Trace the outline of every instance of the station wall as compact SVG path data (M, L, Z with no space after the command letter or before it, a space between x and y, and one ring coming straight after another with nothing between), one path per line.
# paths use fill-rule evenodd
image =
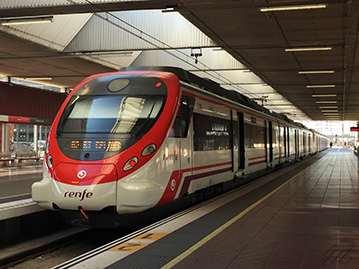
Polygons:
M57 113L61 105L66 97L66 93L61 93L37 89L32 88L24 86L7 83L0 82L0 115L11 115L27 117L44 118L48 119L50 124L51 124Z
M0 82L0 152L19 151L35 151L38 155L43 152L46 138L51 125L60 107L67 95L63 93L54 92L46 90L42 90L10 83L6 83Z

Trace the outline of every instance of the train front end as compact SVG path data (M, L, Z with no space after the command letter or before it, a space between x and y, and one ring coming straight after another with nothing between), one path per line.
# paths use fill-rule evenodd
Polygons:
M77 86L67 98L54 121L48 138L44 160L43 179L32 186L32 198L42 207L47 209L81 213L85 219L93 212L101 212L112 211L118 214L123 214L140 212L156 205L161 197L167 184L168 176L160 172L159 161L161 155L159 151L170 131L178 101L179 89L179 82L177 77L171 73L143 71L129 71L103 74L90 77Z

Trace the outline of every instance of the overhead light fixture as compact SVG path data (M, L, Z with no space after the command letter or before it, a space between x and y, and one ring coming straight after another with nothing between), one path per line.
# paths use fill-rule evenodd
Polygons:
M298 10L315 9L319 9L326 8L327 6L327 4L313 4L309 5L301 5L283 6L277 6L261 8L260 9L261 12L265 12L280 11L289 11Z
M162 13L171 12L176 12L176 11L175 7L171 6L173 7L167 7L167 8L162 10Z
M25 80L40 81L48 81L54 79L51 77L29 77L24 79L27 79Z
M326 113L330 112L328 113L332 112L336 112L337 114L338 110L322 110L321 112Z
M101 58L120 57L130 57L134 54L133 53L132 51L125 51L121 52L115 51L107 51L97 52L89 51L87 52L75 53L72 55L81 56L89 56L95 58Z
M317 95L312 95L312 97L335 97L338 95L334 94L321 94Z
M322 70L318 71L298 71L298 74L333 74L334 72L334 70Z
M336 101L317 101L315 102L319 104L324 103L322 104L326 103L331 104L335 104L338 102Z
M324 47L310 47L294 48L288 48L284 50L287 52L294 52L315 51L325 51L332 50L332 47L327 47L328 46Z
M336 109L339 107L337 106L321 106L318 108L325 109Z
M307 85L306 88L334 88L337 86L335 85Z
M43 16L39 17L21 17L7 18L3 19L0 21L1 25L5 26L14 25L29 24L48 23L53 22L53 16Z

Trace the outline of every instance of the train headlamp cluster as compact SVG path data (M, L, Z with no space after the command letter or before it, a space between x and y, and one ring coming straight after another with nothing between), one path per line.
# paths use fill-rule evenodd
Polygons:
M51 155L48 155L47 160L47 165L51 170L53 166L53 159Z
M143 150L141 154L141 156L143 156L144 157L149 155L153 153L156 149L156 145L155 144L151 144L147 146L143 149Z
M48 141L46 142L45 153L48 154L47 159L46 157L46 161L48 168L52 169L53 165L53 159L51 155L49 153L49 143Z
M133 169L137 164L139 160L137 157L133 157L127 161L123 167L123 171L127 171ZM156 145L152 143L153 144L150 144L143 149L141 155L143 157L147 156L155 152L156 148Z
M139 160L137 157L132 157L134 158L129 159L125 164L123 168L123 171L127 171L135 167L137 164Z

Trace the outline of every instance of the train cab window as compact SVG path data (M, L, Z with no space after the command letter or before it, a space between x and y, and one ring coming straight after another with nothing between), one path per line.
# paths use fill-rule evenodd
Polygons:
M175 120L174 127L173 137L182 138L186 138L188 133L189 126L191 121L191 117L192 117L195 99L192 97L185 95L184 94L181 101L181 105L179 109L179 112Z
M61 133L81 133L130 134L134 135L145 134L154 123L160 112L164 102L163 97L111 96L92 96L84 98L75 99L66 116L60 129Z

